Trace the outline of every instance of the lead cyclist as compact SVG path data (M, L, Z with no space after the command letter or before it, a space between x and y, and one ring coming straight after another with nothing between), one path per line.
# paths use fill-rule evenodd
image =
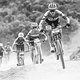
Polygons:
M57 27L61 27L60 22L60 17L61 17L66 20L67 23L66 26L70 27L70 19L63 13L57 9L57 7L56 3L52 2L54 3L50 3L48 6L48 11L44 13L44 14L39 24L39 28L40 32L43 32L46 28L44 25L45 21L47 24L48 25L50 25L46 27L50 28L51 26L51 29L56 29ZM53 52L55 52L55 45L51 43L54 43L52 41L51 32L48 32L48 39L50 47L50 51Z

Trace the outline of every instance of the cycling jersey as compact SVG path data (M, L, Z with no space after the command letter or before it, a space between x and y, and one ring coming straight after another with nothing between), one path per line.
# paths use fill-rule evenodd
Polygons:
M39 31L35 29L36 30L30 30L28 34L26 35L29 36L33 36L34 37L39 36L40 31L39 33Z
M25 41L23 37L18 37L15 42L16 44L17 51L18 50L24 51L24 43Z
M39 38L40 39L44 39L45 41L45 35L40 33L40 31L36 29L34 30L30 30L26 37L30 42L33 47L34 45L34 39Z
M21 45L26 41L22 38L24 37L19 37L16 41L16 43L19 45Z

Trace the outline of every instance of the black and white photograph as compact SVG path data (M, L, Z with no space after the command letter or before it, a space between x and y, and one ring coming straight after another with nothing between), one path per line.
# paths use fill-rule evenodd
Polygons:
M0 80L80 80L80 0L0 0Z

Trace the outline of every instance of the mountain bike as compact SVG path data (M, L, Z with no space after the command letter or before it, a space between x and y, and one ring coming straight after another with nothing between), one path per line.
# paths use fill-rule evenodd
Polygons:
M36 64L39 64L43 62L42 56L41 53L42 55L41 43L44 42L44 39L41 39L41 41L38 37L37 39L34 39L34 46L32 48L32 52L31 57L32 61ZM46 37L45 41L47 39Z
M23 66L24 64L24 54L25 52L29 52L29 46L27 43L28 50L27 51L23 51L20 49L21 50L12 51L17 53L17 59L18 63L17 66ZM16 42L15 44L17 44Z
M62 28L65 27L66 27L66 25L62 27L61 26L55 29L51 29L51 26L47 26L48 28L48 31L47 29L43 31L45 32L45 34L49 32L51 32L52 44L53 46L54 44L56 51L55 49L57 60L59 60L60 58L62 65L63 69L65 69L65 65L63 56L64 52L63 52L61 38ZM50 30L49 28L50 27Z
M60 59L62 64L63 69L65 69L65 65L63 55L64 53L63 52L61 40L61 35L62 29L60 28L55 28L57 29L53 29L51 32L51 36L53 40L56 50L57 59L58 61L60 57Z

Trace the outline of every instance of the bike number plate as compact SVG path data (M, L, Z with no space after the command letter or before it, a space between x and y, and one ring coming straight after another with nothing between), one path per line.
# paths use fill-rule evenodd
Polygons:
M55 29L51 32L54 33L59 33L61 31L59 29Z
M24 55L24 52L21 52L18 54L23 55Z
M51 30L52 29L51 26L47 25L49 26L46 26L46 30Z

